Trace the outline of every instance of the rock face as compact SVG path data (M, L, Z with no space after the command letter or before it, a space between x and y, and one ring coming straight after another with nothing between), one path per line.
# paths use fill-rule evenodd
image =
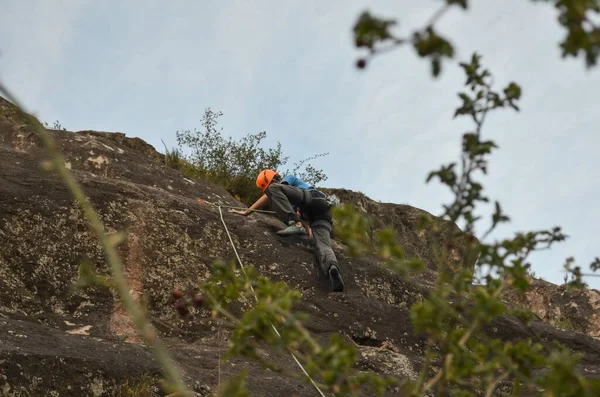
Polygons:
M505 294L505 301L512 305L526 308L530 310L543 320L561 329L571 330L586 334L600 340L600 291L592 289L570 289L565 286L561 286L539 279L532 279L531 287L525 295L517 294L512 290Z
M366 215L370 222L368 233L370 240L374 239L376 231L386 228L391 228L396 232L398 241L402 246L408 257L421 259L430 270L437 271L438 261L436 255L445 248L450 250L446 270L453 271L460 267L472 267L477 259L476 255L471 258L468 250L469 236L461 232L455 224L433 217L437 222L440 230L434 231L430 226L420 231L418 226L422 215L432 216L424 211L408 205L388 203L379 203L370 199L363 194L343 189L322 189L339 197L342 203L349 203Z
M36 135L22 121L10 103L0 99L0 388L7 396L81 396L160 395L156 376L160 370L146 347L141 345L130 321L110 291L102 288L73 289L81 262L90 263L100 274L109 274L100 246L65 187L54 173L43 170L40 164L47 156ZM192 316L181 319L173 308L171 292L176 287L187 293L194 292L198 281L207 278L214 260L234 258L216 206L197 204L196 197L226 205L239 205L224 189L212 184L190 179L161 163L161 155L141 140L110 133L54 131L54 136L66 162L101 216L108 232L126 232L126 242L119 249L133 295L146 301L149 317L182 369L186 382L201 396L211 395L222 380L247 369L251 395L280 396L315 396L315 390L310 385L266 371L257 364L243 360L222 361L231 327L214 319L204 310L192 309ZM307 327L319 339L338 332L356 343L360 352L359 368L414 379L423 361L424 341L412 334L408 308L426 295L432 270L412 283L378 265L374 258L351 259L344 255L341 244L334 242L347 290L342 294L330 293L328 282L315 266L309 241L302 238L280 238L273 232L283 225L269 215L255 214L246 218L224 213L224 218L244 263L255 266L262 275L285 282L303 293L303 301L298 309L311 315ZM431 245L444 243L416 233L415 220L421 211L411 207L377 203L355 193L337 190L343 200L361 206L374 218L376 227L393 226L405 242L409 254L431 259ZM505 319L487 332L502 339L533 338L549 344L554 338L585 355L584 366L587 375L599 373L600 343L585 335L559 330L540 321L527 328L513 319ZM263 352L284 369L298 371L290 357ZM459 247L454 264L464 263Z

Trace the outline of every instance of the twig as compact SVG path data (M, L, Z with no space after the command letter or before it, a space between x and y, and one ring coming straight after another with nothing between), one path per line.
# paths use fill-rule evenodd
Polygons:
M412 396L413 395L414 397L415 390L420 391L424 384L427 376L427 370L429 367L431 363L431 357L433 354L433 352L431 348L431 344L428 343L427 350L426 348L425 355L425 361L422 367L421 372L417 386L414 388Z
M213 310L215 310L219 313L221 313L221 314L235 325L236 325L240 322L237 318L221 305L218 301L210 292L205 289L203 291L204 294L209 300L213 305Z
M438 383L441 379L444 373L444 369L440 369L440 371L431 379L427 383L423 388L421 394L425 395L424 394ZM475 321L473 324L458 342L458 346L464 347L466 343L472 334L479 326L479 321ZM444 365L446 368L450 366L453 360L454 356L451 352L447 356L446 354Z
M458 343L459 347L464 347L466 343L471 336L474 331L479 327L479 322L477 319L473 324L461 338Z
M600 274L588 273L581 273L581 276L597 277L600 277Z
M425 395L427 391L434 387L441 379L444 371L441 368L440 371L431 379L425 385L422 390L421 395Z
M311 337L311 336L307 329L295 318L292 323L296 326L296 329L301 333L304 338L312 347L316 352L320 352L322 350L321 346L317 343L315 339ZM278 307L276 307L276 312L281 315L287 318L292 318L291 312L290 314L282 310Z
M441 7L432 15L428 21L425 26L424 31L429 28L433 26L445 13L449 10L450 6L449 4L446 4Z
M505 372L493 381L488 387L486 393L484 397L492 397L492 394L498 385L500 383L508 378L509 374L509 372Z

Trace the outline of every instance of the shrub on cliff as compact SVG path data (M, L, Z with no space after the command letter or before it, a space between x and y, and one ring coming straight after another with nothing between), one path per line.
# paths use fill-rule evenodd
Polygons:
M289 158L283 154L282 147L279 142L272 148L264 147L263 142L267 135L265 131L249 134L237 141L224 135L223 129L218 127L219 118L223 113L214 111L209 107L205 111L201 120L201 129L183 130L176 132L178 148L167 152L168 164L191 176L205 179L222 185L235 197L248 205L252 204L262 193L255 186L256 177L262 169L271 169L279 171L284 175L291 173L295 174L314 186L328 178L322 169L318 169L308 162L319 157L327 155L327 153L318 154L295 163L293 169L283 169Z

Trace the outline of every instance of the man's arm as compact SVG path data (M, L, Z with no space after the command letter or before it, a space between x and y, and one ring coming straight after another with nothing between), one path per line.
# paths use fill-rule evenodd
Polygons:
M254 204L246 210L242 211L243 210L230 210L230 212L245 216L246 216L253 212L253 210L261 209L267 205L269 201L267 194L263 194Z

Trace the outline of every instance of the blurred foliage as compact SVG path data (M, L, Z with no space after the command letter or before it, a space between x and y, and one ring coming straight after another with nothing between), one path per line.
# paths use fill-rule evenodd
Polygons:
M427 23L425 27L401 37L392 31L399 25L398 19L375 16L371 11L365 10L358 17L353 28L355 47L367 50L367 54L356 61L357 68L364 69L372 57L406 44L412 45L417 55L430 61L432 75L437 78L442 70L442 61L453 59L455 54L454 47L449 38L443 36L435 30L435 24L444 13L453 7L467 11L472 1L464 0L444 0L439 9ZM530 0L536 3L552 3L557 11L557 19L560 25L564 27L566 33L559 45L562 57L583 57L587 68L595 67L600 51L600 3L596 0Z

